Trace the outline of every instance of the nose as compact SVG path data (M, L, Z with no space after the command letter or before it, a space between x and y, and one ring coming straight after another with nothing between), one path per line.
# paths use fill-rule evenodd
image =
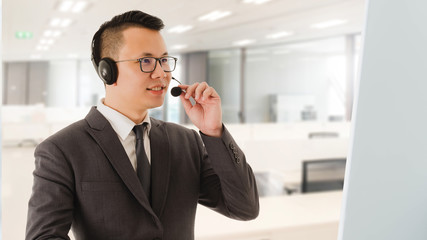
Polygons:
M163 69L161 65L160 59L157 60L158 63L157 63L155 68L151 75L152 78L161 78L161 79L165 77L166 77L166 73Z

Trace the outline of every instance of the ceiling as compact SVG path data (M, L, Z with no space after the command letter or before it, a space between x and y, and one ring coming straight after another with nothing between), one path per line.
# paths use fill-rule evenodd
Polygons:
M62 12L57 9L64 0L3 0L2 21L2 55L3 61L33 61L74 58L85 59L90 59L90 43L93 35L103 22L109 20L113 16L129 10L137 9L159 17L163 20L166 26L162 32L170 52L175 53L238 47L233 42L248 39L255 41L245 46L271 45L280 42L292 42L361 32L363 27L365 6L365 0L271 0L261 5L246 3L241 0L217 0L213 1L203 0L182 0L178 1L168 0L85 0L88 4L81 13ZM214 22L198 21L199 17L215 10L230 11L230 15ZM346 20L345 24L323 29L311 28L313 24L334 19ZM71 24L67 27L51 27L50 23L53 18L71 19ZM190 25L194 28L181 34L168 32L177 25ZM269 39L265 36L283 31L292 32L292 35L276 39ZM47 30L60 30L62 35L48 39L42 35ZM33 34L29 39L16 39L16 31L27 31ZM40 49L41 41L51 41L44 45L47 49ZM174 48L178 45L186 45L181 49ZM74 0L75 2L84 0Z

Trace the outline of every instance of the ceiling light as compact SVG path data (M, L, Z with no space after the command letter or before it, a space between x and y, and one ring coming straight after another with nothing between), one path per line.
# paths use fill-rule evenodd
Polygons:
M41 39L40 42L40 44L45 45L50 45L54 43L54 40L52 39Z
M50 26L55 27L68 27L72 22L72 20L67 18L65 19L57 18L53 18L50 22Z
M79 13L81 12L85 9L88 4L87 2L83 1L78 1L80 2L76 2L74 6L72 7L71 11L74 13Z
M336 26L341 25L347 23L347 20L339 19L332 19L334 20L330 20L322 22L321 22L311 25L311 29L312 28L322 29Z
M51 35L53 37L58 37L63 33L61 31L57 30L55 31L53 31Z
M70 19L63 19L60 24L60 27L68 27L72 22L72 20Z
M45 30L43 34L43 36L47 37L51 37L53 33L53 31L51 30Z
M245 0L242 2L247 3L257 4L258 5L263 4L272 0Z
M50 26L55 27L56 27L61 23L61 19L59 18L53 18L50 22Z
M188 45L179 44L181 45L176 45L172 46L172 49L179 50L184 49L188 47Z
M49 49L49 47L45 45L38 45L36 48L36 50L41 51L45 51Z
M245 40L241 40L233 42L233 45L238 46L243 46L251 44L256 42L256 40L250 39L243 39Z
M215 21L217 20L225 17L231 15L231 11L221 11L218 10L211 12L198 18L199 21Z
M190 30L194 27L190 25L179 25L177 26L176 26L168 30L168 32L173 33L182 33Z
M79 1L77 2L69 0L63 0L60 4L58 8L59 11L64 12L68 12L79 13L81 12L87 7L88 3L89 2L83 1Z
M272 34L266 36L267 39L277 39L288 36L293 35L293 32L289 32L283 31L284 32L280 32Z
M43 34L44 37L59 37L62 33L61 31L57 30L45 30Z
M71 8L74 4L74 2L69 0L65 0L63 1L62 1L58 8L58 10L62 12L66 12L70 11Z

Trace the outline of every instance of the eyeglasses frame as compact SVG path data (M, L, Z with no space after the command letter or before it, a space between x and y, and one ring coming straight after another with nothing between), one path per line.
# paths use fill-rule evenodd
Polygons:
M174 67L173 69L169 71L162 69L165 72L170 72L174 71L176 67L176 63L178 59L178 58L171 56L164 56L159 58L153 57L144 57L136 59L132 59L122 60L115 61L115 63L125 62L132 61L138 61L139 63L141 72L147 73L151 73L154 72L157 66L157 62L159 62L159 63L162 68L162 64L160 60L164 58L173 58L175 61ZM141 63L144 58L151 58L156 60L155 63L154 69L151 71L146 71L142 70L142 63Z

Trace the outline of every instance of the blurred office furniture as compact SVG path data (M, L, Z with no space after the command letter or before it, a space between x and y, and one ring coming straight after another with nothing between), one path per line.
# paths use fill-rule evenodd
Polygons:
M341 193L329 192L300 194L302 174L301 168L303 159L313 159L338 158L347 155L350 122L299 122L292 123L225 124L245 154L248 161L255 173L260 173L258 181L266 186L263 191L261 199L261 213L259 218L252 222L243 222L230 220L200 205L196 222L196 239L203 240L224 240L231 239L235 240L288 239L297 240L301 239L331 240L336 238ZM18 148L18 143L31 139L40 142L55 132L75 121L84 118L89 109L85 108L69 109L38 106L2 106L3 159L2 166L2 196L3 210L2 214L3 234L3 239L23 239L25 230L26 215L28 200L31 193L32 179L32 172L34 168L34 146L24 145ZM308 138L310 132L338 132L340 137L328 138ZM217 228L212 228L212 221L219 224ZM21 169L17 173L10 169ZM185 126L195 129L193 125Z
M339 137L339 134L336 132L310 132L308 136L309 139L318 138L335 138Z
M317 119L317 113L315 109L315 96L311 95L275 95L269 95L270 116L270 120L274 122L292 122L309 121L313 121Z
M89 111L89 107L75 108L46 107L40 104L38 105L23 106L15 105L2 106L2 117L1 121L2 127L2 146L11 146L36 145L51 135L63 128L74 122L84 118Z
M246 156L246 158L255 172L260 172L272 170L283 172L283 180L287 188L291 189L300 188L302 176L302 161L306 159L321 159L340 158L347 156L348 144L348 139L344 138L309 139L307 138L292 139L250 140L245 141L240 145Z
M286 193L300 192L302 175L301 173L302 161L308 159L323 159L340 158L347 155L350 126L350 122L309 122L275 123L225 124L227 128L241 148L245 152L246 158L255 172L268 174L264 176L264 182L283 180L284 188ZM70 124L85 117L90 108L68 108L46 107L42 105L24 106L10 106L2 106L2 145L12 147L37 144L56 132ZM268 189L270 193L277 192L277 189ZM197 130L194 125L185 125L188 127ZM275 174L270 174L273 169Z
M343 189L345 170L346 158L340 158L336 159L332 159L310 160L302 162L302 173L301 192L303 193L323 191L339 190Z
M308 106L304 106L303 110L301 112L301 120L304 121L315 121L317 118L317 112L315 110L313 105L306 105Z
M250 221L238 221L227 218L201 205L198 206L195 224L195 239L200 240L301 240L336 240L342 194L341 190L315 193L260 197L260 213L257 219ZM34 147L7 147L2 150L3 157L2 168L2 239L24 239L28 205L28 200L31 194L34 164ZM20 169L14 172L10 169ZM74 239L71 232L70 237Z
M277 196L289 194L286 190L284 178L283 180L283 173L276 171L265 171L263 172L254 172L254 173L256 180L258 193L260 197L275 196Z
M23 139L27 138L25 134L12 134L8 131L16 132L20 128L31 125L38 125L31 128L35 131L31 138L43 139L67 125L85 117L91 107L69 107L65 108L55 107L47 107L41 104L37 105L10 105L2 106L2 119L3 129L8 129L4 137L6 141ZM326 132L332 132L337 133L339 139L348 139L350 131L350 122L324 122L309 121L305 122L262 123L233 124L226 123L226 126L236 140L241 145L246 142L255 141L297 140L308 139L309 133ZM195 129L192 124L186 124L187 127Z
M316 193L291 195L292 196L277 196L265 197L260 199L260 214L255 220L249 221L238 221L227 218L203 206L199 205L197 211L195 229L195 238L198 240L297 240L337 240L337 234L342 194L342 190Z

